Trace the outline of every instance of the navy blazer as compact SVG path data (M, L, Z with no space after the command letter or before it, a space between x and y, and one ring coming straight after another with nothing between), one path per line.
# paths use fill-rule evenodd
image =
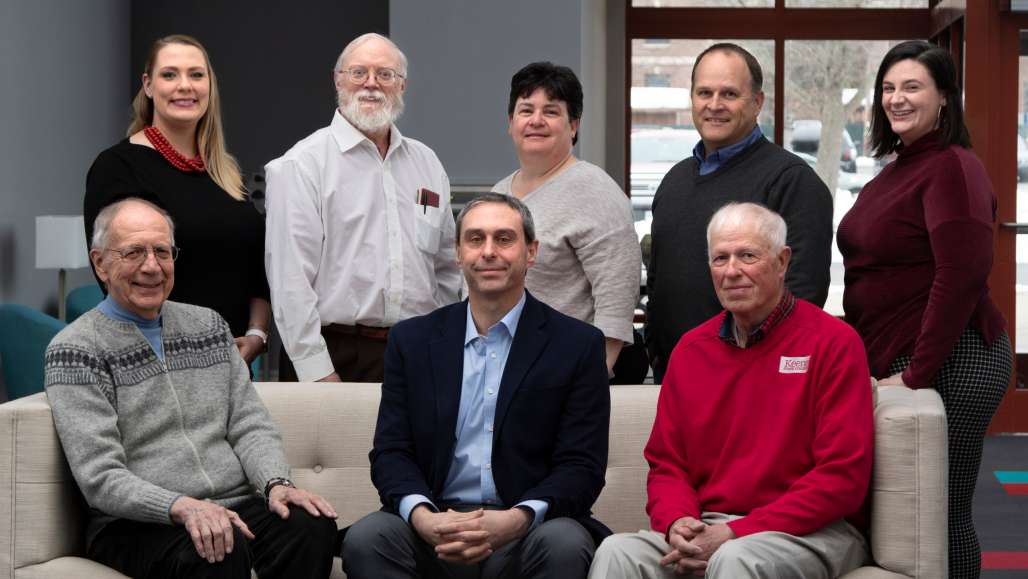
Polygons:
M539 499L549 502L546 518L571 517L582 523L598 543L611 531L589 514L604 485L607 460L610 401L603 334L592 326L559 313L528 294L501 379L495 414L491 465L498 494L505 505L512 506L524 500ZM452 462L456 441L456 427L463 376L464 343L468 305L466 300L396 324L389 333L385 359L385 374L373 448L370 453L371 475L386 511L396 513L402 497L418 493L438 502Z

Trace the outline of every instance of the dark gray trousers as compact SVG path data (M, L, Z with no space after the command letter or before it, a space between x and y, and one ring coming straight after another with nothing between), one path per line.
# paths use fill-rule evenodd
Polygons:
M520 579L585 579L595 550L594 542L584 527L571 518L557 518L544 522L523 538L502 547L485 560L475 565L452 564L438 559L432 547L420 538L411 526L397 515L384 512L374 512L361 519L347 531L342 550L343 567L349 579Z
M248 541L237 528L234 535L235 548L222 562L211 563L199 557L189 535L182 526L148 523L119 519L108 524L94 540L89 549L89 557L128 576L164 579L182 578L197 579L211 578L224 579L229 578L250 579L252 567L262 579L327 578L331 573L337 531L335 521L325 517L312 517L302 508L291 504L289 519L284 519L267 509L263 500L256 498L234 508L256 537Z

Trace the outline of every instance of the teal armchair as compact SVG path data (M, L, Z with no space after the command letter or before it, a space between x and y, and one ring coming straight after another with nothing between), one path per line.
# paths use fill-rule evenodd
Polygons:
M66 324L48 315L27 306L16 304L0 304L0 367L2 371L8 399L12 400L35 393L44 391L44 355L49 342Z
M104 296L99 286L95 283L91 283L77 288L68 293L66 300L66 313L67 323L69 324L83 314L94 308L103 300Z

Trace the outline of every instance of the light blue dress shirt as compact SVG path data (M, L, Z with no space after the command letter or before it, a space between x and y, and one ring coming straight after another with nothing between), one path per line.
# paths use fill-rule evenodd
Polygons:
M163 362L164 356L161 334L162 328L160 314L153 320L145 319L125 309L109 295L97 306L100 312L112 320L135 324L140 330L157 355Z
M497 323L488 329L486 336L479 335L468 304L461 395L455 435L456 441L454 454L443 490L442 501L448 504L487 505L504 506L498 495L492 473L491 460L495 412L502 375L526 299L524 293L518 303ZM408 495L401 500L398 510L400 515L408 522L412 511L419 504L426 503L437 507L424 495ZM534 513L533 528L543 521L549 505L545 500L527 500L515 505L529 507Z
M763 137L764 136L758 124L744 139L736 143L717 150L709 155L705 155L705 147L702 140L698 142L693 151L693 155L700 161L699 174L702 176L712 173L718 169L730 159L738 154L743 150Z

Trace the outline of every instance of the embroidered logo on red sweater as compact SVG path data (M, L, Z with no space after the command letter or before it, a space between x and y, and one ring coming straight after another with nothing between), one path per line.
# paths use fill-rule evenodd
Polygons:
M780 360L779 372L784 374L805 373L808 371L810 356L796 357L792 357L782 356Z

